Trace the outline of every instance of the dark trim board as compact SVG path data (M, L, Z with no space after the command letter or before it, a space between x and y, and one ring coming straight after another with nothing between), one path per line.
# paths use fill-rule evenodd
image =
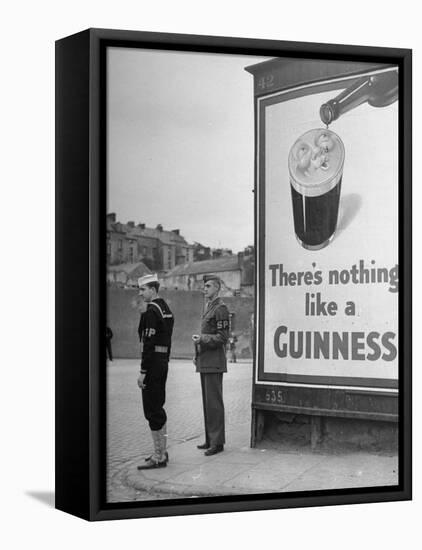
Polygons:
M258 409L309 415L328 416L342 418L353 418L399 422L398 409L399 400L396 392L390 392L369 391L346 389L318 388L299 386L266 385L255 384L252 406Z

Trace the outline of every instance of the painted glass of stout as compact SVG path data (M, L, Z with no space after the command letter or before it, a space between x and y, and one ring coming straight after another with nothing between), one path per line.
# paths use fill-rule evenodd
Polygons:
M314 129L305 133L295 142L290 151L288 160L295 232L297 239L304 248L311 250L318 250L328 245L333 238L336 231L345 152L343 143L338 135L328 129Z

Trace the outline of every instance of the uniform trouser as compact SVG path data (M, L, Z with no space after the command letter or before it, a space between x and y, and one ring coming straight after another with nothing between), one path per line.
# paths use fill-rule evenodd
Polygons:
M156 354L154 361L148 368L144 381L145 388L142 391L143 407L144 415L149 424L150 430L155 431L160 430L166 422L167 416L164 409L166 385L168 370L168 364L167 355L163 354Z
M206 443L211 446L223 445L225 442L225 425L223 396L222 392L223 388L223 373L200 373L203 404Z

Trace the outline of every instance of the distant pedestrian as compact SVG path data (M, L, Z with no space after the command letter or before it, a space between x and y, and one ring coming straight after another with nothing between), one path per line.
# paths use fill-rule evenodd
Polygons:
M237 338L233 333L229 338L227 346L228 348L229 358L229 362L232 363L236 363L237 361L236 350L236 346Z
M149 424L154 446L154 453L145 460L145 464L138 466L138 470L166 467L168 462L167 443L167 416L164 408L166 393L166 384L171 346L174 318L166 302L158 296L159 284L157 275L150 274L140 278L138 284L140 289L139 294L147 305L146 311L142 314L138 330L139 336L143 346L142 351L141 368L137 383L142 390L142 396L144 415Z
M223 373L227 371L226 355L225 348L229 334L229 313L227 307L218 296L221 286L221 280L215 275L204 276L204 292L206 300L205 310L201 322L201 334L191 336L195 346L195 357L196 371L200 373L205 427L205 442L197 447L206 450L204 455L209 456L223 451L225 442L225 415L223 399Z
M111 362L113 359L111 341L113 337L113 333L110 327L106 326L106 358L108 355L108 358Z

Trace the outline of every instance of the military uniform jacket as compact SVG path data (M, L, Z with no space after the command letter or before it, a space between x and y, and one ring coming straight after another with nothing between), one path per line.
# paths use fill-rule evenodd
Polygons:
M159 354L161 359L164 355L168 361L170 356L172 332L173 332L174 319L173 315L166 302L161 298L156 298L149 303L146 310L141 316L138 331L142 347L141 372L146 373L149 369L154 367L154 362Z
M225 348L229 335L229 315L227 307L220 298L217 298L209 303L202 317L200 341L196 346L196 371L202 373L214 373L227 372L227 366Z

